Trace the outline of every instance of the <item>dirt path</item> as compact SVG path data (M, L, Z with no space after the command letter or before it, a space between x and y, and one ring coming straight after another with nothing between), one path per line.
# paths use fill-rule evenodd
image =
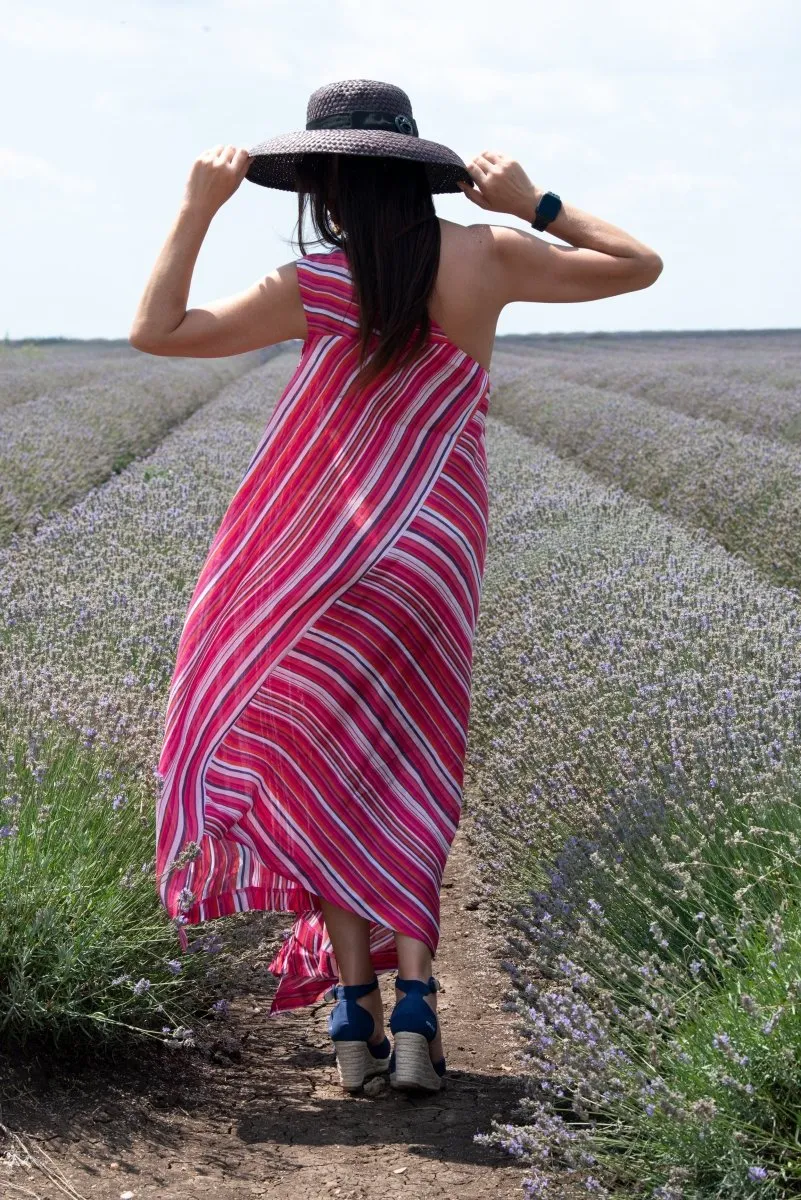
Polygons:
M136 1200L241 1200L248 1197L286 1197L295 1200L376 1200L394 1194L429 1200L519 1199L525 1171L507 1156L474 1144L473 1133L488 1129L493 1115L509 1121L523 1086L516 1076L518 1040L510 1016L499 1007L508 988L492 932L479 911L464 908L476 895L463 819L448 861L442 892L442 938L434 969L443 986L438 998L449 1071L449 1085L439 1096L415 1098L393 1091L383 1079L373 1095L348 1096L340 1090L325 1021L331 1002L268 1021L267 1012L276 981L267 970L287 914L245 914L229 921L237 948L230 1017L206 1051L183 1057L160 1046L104 1068L61 1065L58 1069L0 1060L4 1080L0 1121L21 1137L38 1162L48 1156L75 1191L66 1191L38 1167L10 1166L2 1156L15 1148L0 1130L0 1197L25 1196L51 1200L70 1195L92 1200L116 1200L127 1192ZM387 1015L393 1002L393 975L380 977Z

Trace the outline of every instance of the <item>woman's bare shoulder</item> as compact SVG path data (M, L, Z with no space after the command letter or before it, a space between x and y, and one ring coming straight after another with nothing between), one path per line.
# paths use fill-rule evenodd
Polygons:
M443 249L446 245L452 245L464 253L475 254L490 253L493 242L492 226L487 223L476 223L465 225L439 217Z
M441 254L436 284L429 309L433 317L445 330L454 342L488 368L498 317L502 307L499 302L493 236L489 225L476 224L467 226L439 218L441 230Z
M497 243L492 225L485 223L464 225L440 218L441 236L440 274L443 280L453 280L457 292L466 286L474 299L492 304L492 297L495 290L495 275L498 269Z

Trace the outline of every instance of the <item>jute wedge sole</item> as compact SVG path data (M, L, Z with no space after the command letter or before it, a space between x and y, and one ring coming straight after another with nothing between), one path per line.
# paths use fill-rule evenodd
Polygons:
M365 1041L348 1041L340 1040L335 1043L336 1060L340 1084L345 1089L350 1091L359 1089L365 1081L389 1070L389 1057L383 1059L377 1058L371 1053Z
M391 1057L391 1045L386 1034L380 1042L372 1044L368 1041L375 1033L375 1019L367 1009L357 1003L358 999L378 989L378 980L374 974L372 981L363 984L349 985L339 984L332 987L325 993L326 997L338 1001L327 1017L327 1028L334 1045L338 1072L341 1086L348 1091L358 1090L366 1080L388 1071Z
M395 1070L390 1072L390 1083L392 1087L404 1090L423 1090L429 1092L439 1091L445 1084L445 1079L436 1072L431 1060L428 1039L422 1034L398 1031L394 1037Z

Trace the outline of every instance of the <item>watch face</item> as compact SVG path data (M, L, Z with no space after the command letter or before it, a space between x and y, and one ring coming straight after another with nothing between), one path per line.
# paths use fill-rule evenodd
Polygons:
M556 217L561 208L561 201L558 195L552 192L548 192L543 195L536 209L536 218L535 227L541 229Z

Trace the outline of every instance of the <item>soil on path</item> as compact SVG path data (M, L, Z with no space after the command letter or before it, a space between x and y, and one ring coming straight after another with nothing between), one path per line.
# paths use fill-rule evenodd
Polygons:
M0 1054L0 1122L23 1141L0 1133L0 1197L7 1198L114 1200L127 1193L135 1200L242 1200L252 1196L298 1200L377 1200L396 1195L417 1199L520 1200L525 1169L506 1155L473 1142L474 1132L489 1130L492 1117L509 1122L522 1091L514 1017L500 1007L509 990L497 938L478 898L463 816L446 868L442 891L441 942L433 970L443 986L438 996L449 1079L439 1095L414 1097L392 1090L385 1079L369 1085L370 1094L349 1095L340 1089L325 1021L332 1002L268 1019L267 1014L277 980L266 970L288 922L286 914L250 913L224 919L232 967L229 1017L199 1042L200 1051L174 1052L158 1043L104 1066L11 1061ZM393 973L379 975L387 1018L394 1000ZM25 1145L38 1165L23 1166Z

